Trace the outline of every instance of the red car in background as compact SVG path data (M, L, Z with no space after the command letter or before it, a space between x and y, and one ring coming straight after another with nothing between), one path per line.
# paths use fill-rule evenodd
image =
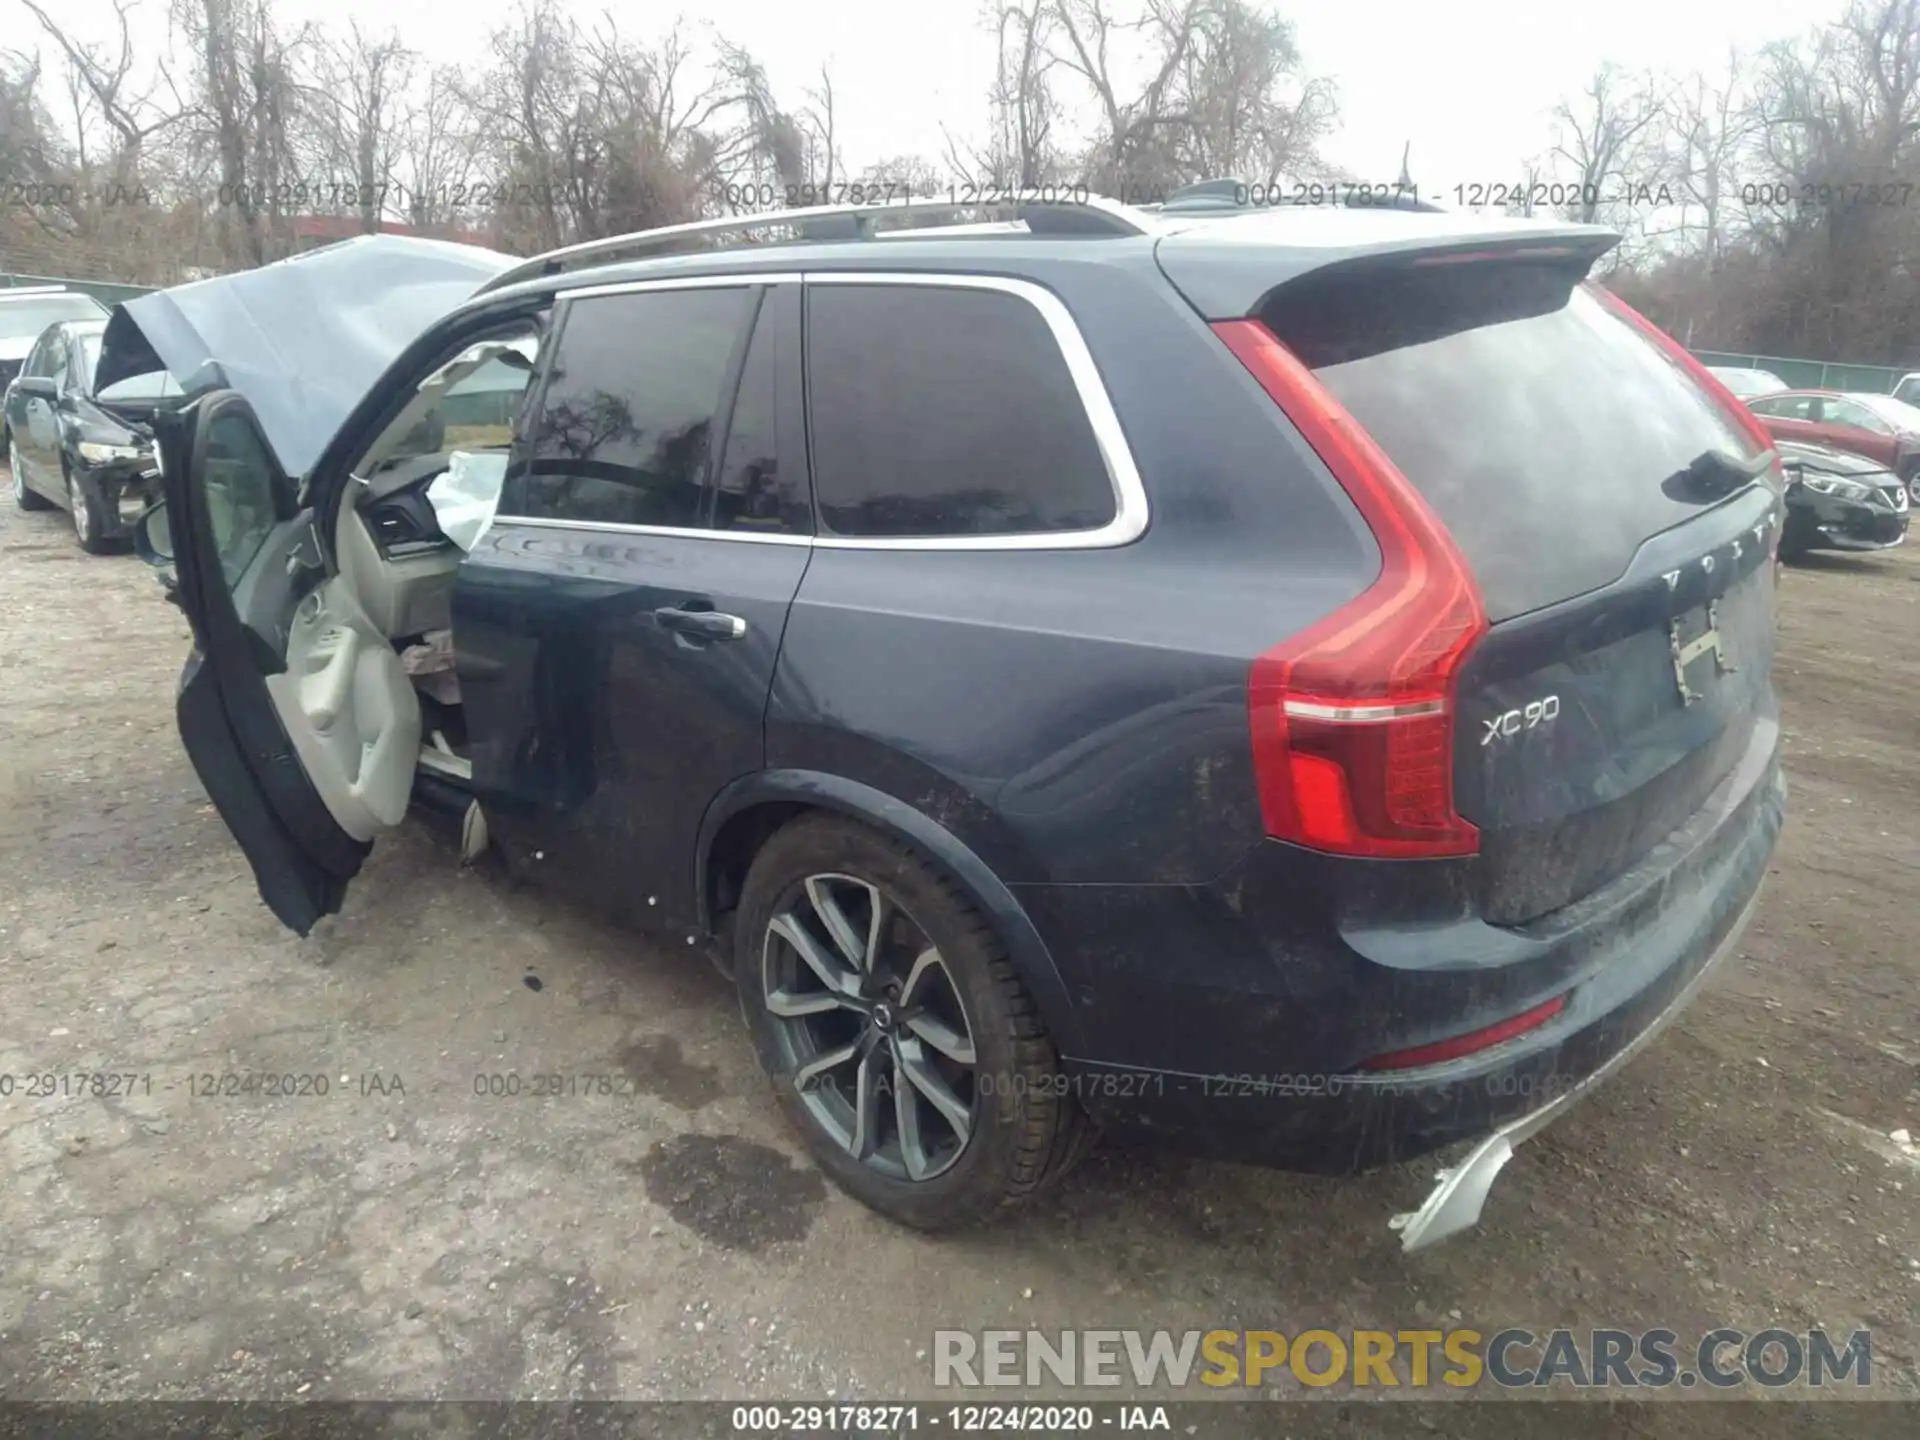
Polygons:
M1886 395L1809 390L1790 390L1752 397L1744 402L1776 439L1822 444L1874 459L1910 484L1920 477L1920 409Z

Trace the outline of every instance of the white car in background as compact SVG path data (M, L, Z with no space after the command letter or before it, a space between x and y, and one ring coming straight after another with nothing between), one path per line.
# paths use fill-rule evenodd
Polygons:
M105 319L109 311L88 295L58 286L0 287L0 395L4 395L42 333L56 322L78 319ZM0 414L0 454L4 454L7 437L4 417Z
M1755 368L1733 367L1708 367L1711 373L1736 397L1744 401L1749 398L1789 389L1786 382L1771 372Z

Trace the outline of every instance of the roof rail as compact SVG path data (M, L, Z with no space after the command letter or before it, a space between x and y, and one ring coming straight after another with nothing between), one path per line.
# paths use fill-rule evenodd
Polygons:
M894 219L917 220L935 216L968 217L963 223L991 218L1024 221L1029 234L1115 236L1146 234L1152 227L1151 219L1134 208L1100 196L1070 199L1034 198L1034 193L1011 191L988 198L921 199L861 205L836 205L775 210L684 223L579 243L533 257L490 279L477 294L498 290L527 280L684 249L730 249L760 243L825 242L870 239L883 232L877 222ZM792 231L769 242L752 239L760 231ZM726 237L737 237L732 244L718 243Z
M72 293L65 284L49 284L45 285L11 286L0 286L0 298L24 295L68 294Z
M1173 191L1157 209L1163 216L1238 213L1296 206L1316 208L1391 209L1429 213L1444 213L1444 207L1418 198L1418 194L1401 186L1340 181L1298 183L1284 180L1269 184L1253 183L1228 176L1198 182ZM1289 191L1298 191L1300 198L1291 198Z

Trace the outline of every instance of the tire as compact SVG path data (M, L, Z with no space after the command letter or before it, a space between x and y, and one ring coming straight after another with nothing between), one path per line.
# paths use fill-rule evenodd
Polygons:
M62 470L66 485L69 512L76 539L83 551L92 555L106 554L116 549L116 542L107 536L108 523L103 509L91 489L77 480L63 463Z
M8 461L14 502L18 509L29 512L42 511L55 508L54 503L26 486L23 479L17 449L9 438L7 445Z
M743 1011L776 1101L823 1171L853 1198L903 1225L932 1232L983 1223L1024 1202L1070 1170L1091 1146L1092 1126L1073 1097L1035 1007L990 925L955 884L915 851L855 821L820 813L792 821L767 841L749 869L734 927L734 969ZM867 984L876 993L857 998L824 982L789 937L798 923L834 963L839 985ZM908 1078L902 1065L945 1086L945 1103L967 1101L965 1137L923 1085ZM869 1055L825 1071L803 1090L795 1078L802 1069L865 1044ZM873 1076L872 1144L860 1144L857 1126L861 1079ZM847 923L841 931L854 944L837 947L817 899L823 893ZM888 906L879 945L872 943L871 897L877 892ZM849 950L861 945L881 958L864 969L848 960ZM907 975L891 999L875 980ZM954 1057L971 1054L971 1069Z

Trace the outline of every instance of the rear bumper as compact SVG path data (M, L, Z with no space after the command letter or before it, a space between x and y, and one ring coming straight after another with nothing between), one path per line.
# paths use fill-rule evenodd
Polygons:
M1098 1121L1120 1135L1223 1158L1318 1173L1352 1173L1481 1137L1583 1090L1688 997L1708 966L1731 945L1761 885L1785 814L1776 722L1758 723L1748 752L1687 824L1625 876L1534 925L1507 929L1464 917L1435 923L1344 923L1315 877L1316 858L1280 845L1263 846L1246 868L1209 887L1173 887L1096 897L1097 887L1035 887L1055 893L1021 895L1078 995L1092 1045L1069 1062L1077 1092ZM1416 1070L1364 1071L1364 1058L1489 1025L1558 996L1565 1008L1544 1025L1486 1051ZM1408 866L1381 861L1376 911L1420 885Z
M1491 1185L1518 1145L1534 1136L1650 1044L1684 1010L1722 961L1736 950L1757 906L1756 894L1703 965L1653 1021L1585 1079L1538 1108L1503 1123L1450 1166L1442 1170L1432 1191L1417 1211L1394 1216L1390 1223L1408 1251L1426 1248L1476 1225Z

